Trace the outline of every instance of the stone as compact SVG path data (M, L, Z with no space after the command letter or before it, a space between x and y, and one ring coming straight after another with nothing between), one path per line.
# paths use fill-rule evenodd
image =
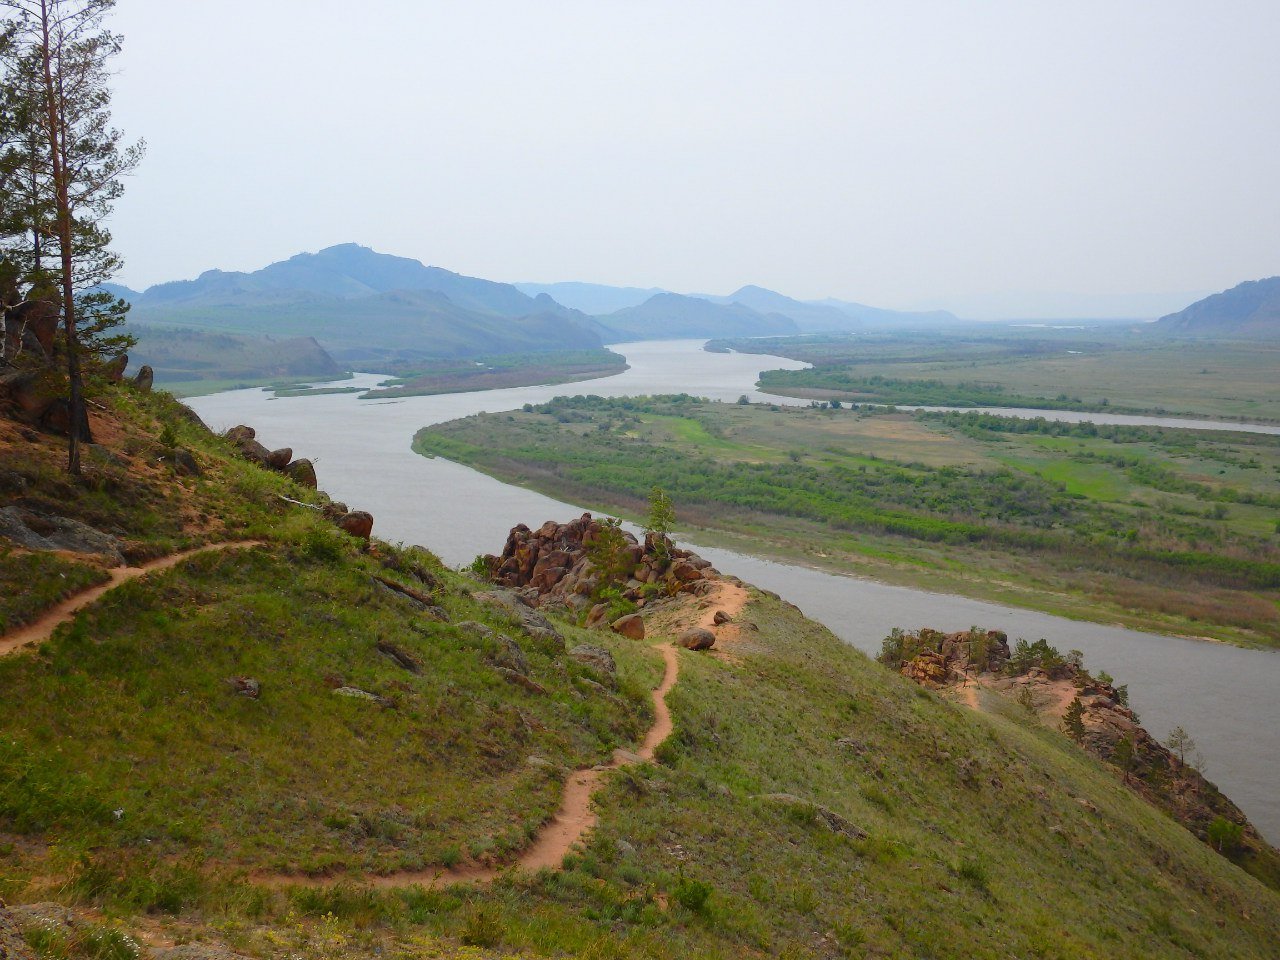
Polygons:
M465 633L482 640L487 640L496 636L495 631L486 625L477 621L461 621L455 625Z
M522 687L537 695L544 695L548 692L542 685L525 675L507 667L495 666L495 671L506 680L511 683Z
M125 354L120 354L104 364L101 369L102 376L112 383L118 383L123 379L128 363L128 356Z
M338 527L351 536L368 542L370 538L374 520L370 513L363 511L353 511L345 514L336 521Z
M263 444L252 438L240 441L236 445L242 458L260 466L268 466L270 452Z
M423 668L422 663L416 656L388 640L378 640L374 646L377 650L396 664L407 671L414 674L421 674Z
M291 461L293 453L292 448L285 447L268 452L266 460L266 464L273 469L278 471L282 471L286 469Z
M120 566L125 562L120 541L77 520L44 513L15 506L0 508L0 537L28 550L56 550L103 556Z
M602 603L598 603L592 607L586 619L586 626L590 628L601 624L606 618L608 611L608 606Z
M677 637L676 643L680 646L689 650L700 651L712 648L716 640L715 634L704 628L695 627L686 630Z
M32 951L7 908L0 906L0 957L4 960L36 960L36 954Z
M617 619L612 623L611 628L614 632L633 640L642 640L645 636L645 626L642 617L638 614L630 614Z
M774 793L761 795L756 798L773 804L813 812L814 822L834 833L856 839L864 839L869 836L866 832L836 812L789 793Z
M261 695L261 686L259 681L250 677L234 677L228 681L236 694L254 700L258 700Z
M241 424L233 427L226 431L225 438L233 444L238 444L245 440L251 440L256 438L256 431L253 427Z
M500 666L505 667L523 675L528 676L530 668L525 652L515 640L503 634L496 634L496 651L493 656L494 663Z
M723 610L716 610L713 616L713 623L718 626L730 622L731 618L728 613Z
M393 702L387 698L356 687L348 686L341 686L332 691L335 695L372 702L382 707L387 708L394 706Z
M307 459L300 459L289 463L284 472L298 485L311 489L317 489L318 483L314 467L311 461Z
M476 592L473 597L482 602L496 606L518 621L524 631L535 638L552 642L560 651L564 649L563 637L550 621L531 607L518 596L510 591L500 590Z
M678 580L682 582L690 582L702 579L702 571L689 560L679 560L671 566L671 574Z
M135 388L144 393L148 393L152 391L154 380L154 373L153 368L149 365L143 365L132 380Z
M603 648L592 644L581 644L574 647L568 654L570 658L588 667L600 675L612 680L616 677L616 664L611 654Z

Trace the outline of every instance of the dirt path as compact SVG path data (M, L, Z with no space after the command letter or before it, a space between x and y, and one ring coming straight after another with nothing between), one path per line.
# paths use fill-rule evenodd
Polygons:
M117 567L109 571L110 577L107 581L87 589L57 604L32 622L20 627L0 638L0 656L16 653L29 646L46 640L58 626L72 620L78 612L122 584L150 573L171 568L192 556L206 552L262 546L262 541L250 540L210 544L169 555L135 567Z
M671 642L665 641L654 645L664 660L664 675L658 686L651 691L655 720L636 752L618 749L609 763L574 771L567 780L559 810L539 832L533 843L511 864L500 867L460 866L365 877L360 882L379 888L395 888L436 883L486 884L511 871L534 871L560 868L568 852L593 829L598 818L590 803L605 774L628 765L652 760L658 748L673 731L673 722L665 699L679 679L679 653ZM684 614L676 621L715 630L714 615L722 610L732 617L739 614L751 596L745 587L721 580L706 609L697 608L695 617ZM253 876L255 882L275 887L299 886L318 887L331 885L347 878L315 878L290 875L260 873Z

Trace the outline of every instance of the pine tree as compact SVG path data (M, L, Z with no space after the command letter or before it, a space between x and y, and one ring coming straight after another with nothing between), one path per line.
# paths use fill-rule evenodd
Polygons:
M121 39L102 26L115 0L0 0L0 8L6 8L3 84L7 120L21 131L7 146L4 168L9 183L26 176L26 201L6 205L7 278L27 301L44 298L56 288L70 398L69 472L80 473L80 444L86 419L84 409L84 368L105 353L125 347L130 339L114 330L123 320L128 304L95 288L115 274L122 262L108 249L111 238L103 223L123 189L122 179L141 161L142 145L121 146L122 134L111 126L108 62L120 51Z
M1085 731L1083 720L1083 704L1078 696L1074 696L1064 715L1064 726L1067 733L1074 739L1080 741L1084 738Z

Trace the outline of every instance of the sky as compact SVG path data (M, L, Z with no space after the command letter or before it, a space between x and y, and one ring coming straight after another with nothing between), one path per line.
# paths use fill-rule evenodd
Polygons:
M115 79L115 122L148 150L110 221L130 287L190 277L210 268L251 270L300 252L351 241L474 276L507 281L583 281L724 294L750 282L805 300L830 296L898 309L944 308L971 317L1154 316L1243 281L1280 272L1280 3L1227 0L887 2L719 2L332 0L120 0L110 23L126 39Z

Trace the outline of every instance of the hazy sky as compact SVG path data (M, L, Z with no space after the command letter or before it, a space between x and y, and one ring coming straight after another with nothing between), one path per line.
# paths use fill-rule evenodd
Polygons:
M1280 272L1280 1L962 2L467 2L286 0L120 0L112 24L127 40L116 83L116 120L150 147L112 222L130 286L188 277L208 268L253 269L301 251L350 240L473 275L503 280L578 280L723 293L753 282L802 298L834 296L890 307L946 307L966 315L1138 314L1176 308L1193 295Z

